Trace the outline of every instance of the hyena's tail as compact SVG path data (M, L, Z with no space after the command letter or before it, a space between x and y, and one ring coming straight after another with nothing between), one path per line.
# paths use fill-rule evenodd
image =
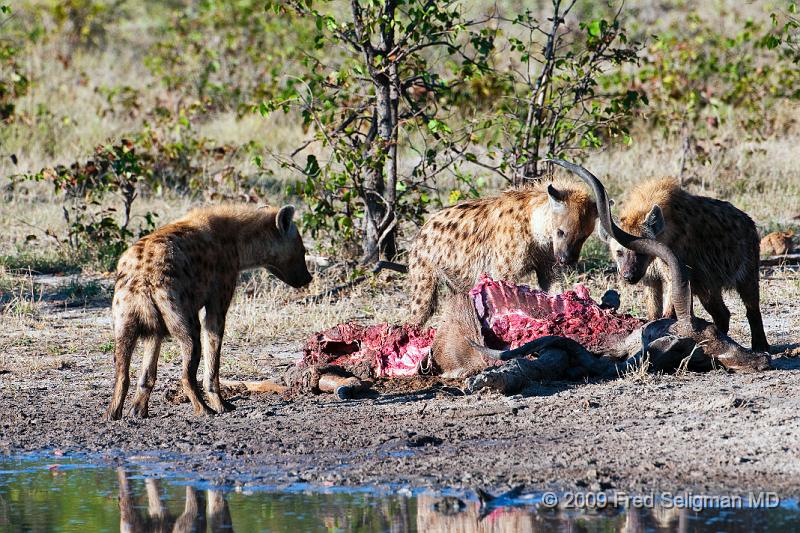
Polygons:
M152 293L148 291L144 293L140 293L132 297L132 314L135 316L139 331L142 337L167 336L168 332L164 317L162 310L156 302Z

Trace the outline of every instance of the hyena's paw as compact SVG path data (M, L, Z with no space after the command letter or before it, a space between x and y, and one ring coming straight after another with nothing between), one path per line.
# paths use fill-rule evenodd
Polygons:
M143 419L148 417L149 390L143 392L139 392L135 395L128 415Z
M113 409L109 408L104 415L104 420L111 421L120 420L122 416L122 411L121 407L117 409Z
M235 405L228 401L224 399L218 394L214 394L208 393L208 402L210 406L217 414L221 414L235 410Z
M129 412L129 416L133 416L137 418L143 419L148 418L148 407L147 403L141 402L134 402Z
M212 416L218 413L212 409L204 403L199 404L194 406L194 412L195 416L201 417L208 416Z

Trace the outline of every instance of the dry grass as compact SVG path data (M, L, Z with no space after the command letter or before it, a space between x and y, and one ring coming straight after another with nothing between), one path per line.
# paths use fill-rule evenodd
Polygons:
M66 68L57 57L65 52L63 40L51 39L35 45L23 60L36 83L18 105L29 118L4 128L2 154L15 153L20 161L15 167L8 157L0 157L0 176L36 170L46 166L86 159L95 145L117 138L142 126L143 115L111 112L101 89L126 85L142 92L144 109L164 92L140 59L155 35L149 31L152 20L143 6L133 2L130 17L108 28L110 44L104 49L75 49ZM753 139L747 131L725 130L718 132L719 145L700 147L707 152L708 164L692 166L686 176L688 189L728 200L751 214L763 229L798 223L792 218L800 214L800 179L796 148L800 143L800 108L796 105L774 110L776 126L767 138ZM267 347L284 338L295 345L313 332L345 320L400 322L404 314L405 297L402 276L384 274L338 298L318 304L299 303L302 296L322 291L341 280L319 275L305 292L293 291L262 271L245 276L229 316L227 342ZM67 265L71 255L46 234L64 235L66 229L58 197L42 184L26 184L10 192L0 177L0 194L6 194L0 214L0 257L11 257L37 271L37 266ZM659 131L636 130L632 147L619 146L588 155L586 165L604 180L614 197L644 178L678 173L683 148L681 139L664 139ZM197 135L238 147L253 140L279 153L287 153L308 135L294 116L275 113L268 119L249 114L242 117L227 112L209 115L196 124ZM33 278L18 270L0 267L0 290L3 294L0 329L26 334L45 326L50 313ZM797 342L790 332L800 330L800 311L788 302L800 301L800 281L795 273L776 270L762 283L764 310L771 336L781 342ZM609 263L602 245L593 238L587 247L592 268L588 274L567 273L558 288L566 289L578 282L587 283L597 298L609 287L620 291L624 310L643 315L641 288L618 284L614 276L601 273ZM641 0L625 3L639 30L652 32L680 22L686 9L669 9ZM733 30L735 17L760 17L775 6L727 1L695 6L702 16ZM134 206L134 217L151 210L159 214L160 224L177 218L202 201L166 193L163 197L140 198ZM731 297L735 337L748 337L743 310L737 299ZM257 170L244 152L233 161L245 176ZM474 176L500 187L497 177L475 167ZM502 3L508 11L520 10L528 4L509 0ZM95 338L97 346L108 344L108 328L98 327L104 336ZM258 362L247 355L240 361L244 368L255 368ZM165 358L175 358L174 347L165 346ZM274 168L278 182L288 177L285 171ZM414 233L411 227L400 242L408 242ZM44 20L46 30L53 31L53 22ZM272 202L282 202L282 194L276 192ZM37 10L40 4L29 0L30 9ZM483 5L475 2L472 9L483 9Z
M107 27L107 47L100 49L68 48L38 0L28 0L14 7L20 17L38 18L50 36L32 47L24 56L26 69L35 83L18 105L27 118L4 127L2 154L15 154L20 162L14 166L8 157L0 157L0 176L39 170L45 166L87 159L96 145L140 129L145 113L122 113L111 110L102 89L127 86L141 92L141 110L150 109L154 101L166 94L141 59L157 37L153 27L164 10L151 2L125 6L126 16ZM789 224L800 211L800 174L797 170L796 149L800 141L800 110L796 105L772 111L777 117L773 135L763 140L753 140L747 131L728 130L719 132L720 146L707 146L709 164L693 167L687 176L690 190L728 199L751 214L764 227ZM604 179L615 196L643 178L678 173L682 150L682 139L663 139L659 131L636 131L632 147L615 147L589 155L586 165ZM21 249L47 254L54 244L43 235L48 228L59 234L65 232L61 210L51 191L40 185L26 184L7 197L7 205L0 213L0 255L19 253ZM195 126L197 135L239 147L253 140L278 153L287 153L311 133L303 132L298 117L275 112L267 119L250 113L240 118L232 112L205 115ZM669 9L641 0L626 2L625 9L636 31L651 34L683 23L686 11L693 8L705 19L733 32L746 17L761 19L777 5L735 2L731 0L694 6L676 5ZM180 198L140 200L135 209L140 214L150 209L160 214L162 223L178 217L193 201ZM244 152L232 161L245 176L257 170ZM497 5L506 12L517 12L530 6L515 0L505 0ZM476 166L474 175L495 186L502 186L495 176ZM486 9L482 3L467 3L465 9L470 12ZM291 176L271 164L279 182ZM274 203L282 200L281 186L276 188ZM35 234L39 240L26 245L26 236ZM70 56L67 65L58 57ZM0 192L5 185L0 177Z
M800 105L793 105L781 111L780 122L786 125L767 139L751 139L746 131L729 130L720 134L721 140L718 145L707 145L700 147L708 152L708 163L691 167L684 177L685 185L691 192L725 199L747 212L761 225L797 223L794 217L800 216L800 171L797 163L796 148L800 142ZM635 135L636 142L630 148L620 147L589 155L585 165L606 183L613 196L617 196L637 183L648 178L679 175L683 148L680 139L663 140L658 132L640 132Z

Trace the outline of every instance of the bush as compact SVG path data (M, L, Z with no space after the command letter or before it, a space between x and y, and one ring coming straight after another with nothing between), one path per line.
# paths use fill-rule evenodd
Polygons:
M95 158L84 163L74 163L70 167L60 166L44 169L36 174L20 176L16 179L29 179L51 183L58 194L64 198L65 203L63 211L68 230L66 236L60 239L79 257L85 258L96 267L106 270L113 270L119 257L129 245L132 239L144 236L155 228L156 213L146 212L135 230L131 227L132 218L131 213L133 204L138 196L139 185L146 179L146 167L136 153L132 142L124 140L116 145L98 146L95 151ZM109 195L115 196L122 206L105 203Z
M9 121L13 119L16 108L16 101L29 90L29 81L19 62L20 46L15 39L3 38L0 42L0 120ZM0 4L0 27L4 26L9 22L12 15L10 8L6 5Z

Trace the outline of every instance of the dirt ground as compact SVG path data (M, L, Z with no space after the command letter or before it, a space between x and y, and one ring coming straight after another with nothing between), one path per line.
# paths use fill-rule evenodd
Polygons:
M691 490L710 494L770 489L786 497L800 497L800 360L795 356L800 338L800 274L784 271L764 272L763 307L768 337L775 346L774 370L756 374L735 375L723 373L629 376L606 382L537 384L521 395L506 397L490 392L465 397L457 387L436 385L415 391L375 394L346 402L324 395L287 401L275 395L240 395L233 397L235 412L210 418L195 418L188 404L175 405L166 398L176 388L181 363L173 345L163 350L157 386L150 403L150 419L107 422L101 419L111 395L112 364L108 281L94 281L82 301L73 290L64 298L63 279L54 277L31 280L40 287L36 310L11 316L8 301L0 332L0 453L8 454L43 449L96 453L108 458L158 450L178 453L173 469L198 471L209 480L229 483L346 485L367 484L441 488L485 487L496 490L523 483L528 490ZM223 353L223 378L256 379L275 378L298 357L307 330L285 323L311 316L333 322L354 317L367 322L386 318L373 310L387 301L402 309L401 282L390 288L365 288L325 313L287 297L279 303L251 300L247 282L234 307ZM732 336L749 344L743 308L729 297L734 318ZM258 306L284 317L283 336L253 317Z

